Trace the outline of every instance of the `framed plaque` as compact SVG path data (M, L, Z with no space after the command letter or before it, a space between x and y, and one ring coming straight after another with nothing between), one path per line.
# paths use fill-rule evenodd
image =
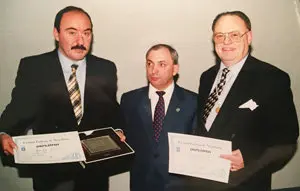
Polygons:
M79 135L84 152L86 159L85 163L87 164L92 163L104 161L111 161L116 160L116 158L123 160L130 158L134 155L134 151L126 142L122 142L117 134L112 127L107 127L105 128L97 129L90 131L79 132Z
M81 141L83 148L87 151L89 155L96 155L102 153L109 152L121 149L110 136L106 135L107 136L93 137L95 138L85 139Z

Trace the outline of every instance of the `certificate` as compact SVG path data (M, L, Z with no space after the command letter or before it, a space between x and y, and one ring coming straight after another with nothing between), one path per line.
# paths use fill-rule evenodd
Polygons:
M231 142L222 140L209 138L205 137L172 133L168 133L169 149L169 172L179 174L202 178L216 181L221 182L228 183L229 178L230 166L230 161L225 159L219 158L221 154L232 154Z
M63 163L81 161L85 161L85 157L80 141L79 136L77 130L72 132L56 133L48 134L30 135L13 137L14 142L16 143L17 147L14 151L14 155L15 163L30 164L40 164L59 163Z

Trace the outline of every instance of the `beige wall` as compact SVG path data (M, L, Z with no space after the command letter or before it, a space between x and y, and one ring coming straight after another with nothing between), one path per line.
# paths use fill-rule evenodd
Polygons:
M300 5L298 0L175 0L154 0L150 1L136 0L56 0L49 1L33 0L1 0L0 5L0 36L1 40L0 51L0 113L4 109L6 104L10 101L10 93L13 86L19 61L22 57L48 51L54 48L52 33L54 18L57 11L68 5L75 5L83 8L93 17L95 38L93 54L113 60L118 67L119 85L118 97L124 92L145 85L144 55L147 49L152 45L159 42L172 44L178 51L180 56L180 75L179 84L193 91L197 91L200 73L215 63L212 52L211 33L210 27L213 19L218 13L229 10L242 10L251 18L253 25L253 55L258 57L279 67L290 74L296 107L299 115L300 107L300 71L299 67L300 55L300 26L296 7ZM293 160L281 171L274 175L273 188L283 187L300 186L300 170L299 166L300 152L297 153ZM8 190L25 190L31 186L29 180L17 179L15 171L0 166L0 185ZM128 190L128 172L111 178L111 191Z

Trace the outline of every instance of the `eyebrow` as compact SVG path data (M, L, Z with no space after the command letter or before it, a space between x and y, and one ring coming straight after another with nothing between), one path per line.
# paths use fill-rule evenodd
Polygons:
M160 64L164 63L168 63L167 62L166 60L161 60L157 62ZM156 63L150 59L146 59L146 62Z
M164 60L160 60L162 61L159 61L159 63L166 63L168 62Z
M212 34L223 34L235 32L239 32L240 34L240 31L236 30L232 30L234 31L224 32L216 32Z
M69 28L64 29L67 30L77 30L75 31L79 30L73 27L69 27ZM92 29L90 28L88 28L83 31L92 31Z
M153 61L147 58L146 61L147 62L152 62L153 64Z

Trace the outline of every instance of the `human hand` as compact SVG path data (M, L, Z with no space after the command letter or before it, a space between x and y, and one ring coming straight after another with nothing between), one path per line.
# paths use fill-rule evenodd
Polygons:
M17 146L14 142L12 138L12 137L7 134L0 134L0 142L3 150L6 155L13 155L14 153L13 154L13 149L17 147Z
M124 142L125 142L126 138L126 137L123 132L124 131L118 130L116 130L117 135L119 136L121 141Z
M244 163L242 154L240 150L238 149L234 151L233 151L231 155L226 155L224 154L220 155L221 158L226 159L231 161L231 166L230 170L233 171L237 171L243 168L244 168Z

